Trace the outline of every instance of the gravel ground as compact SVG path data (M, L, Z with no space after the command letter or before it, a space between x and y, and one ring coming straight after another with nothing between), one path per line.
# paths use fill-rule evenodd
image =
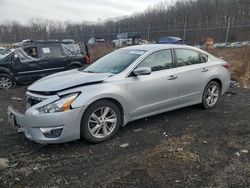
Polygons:
M7 123L6 108L10 104L21 111L25 109L25 101L21 101L11 98L16 97L24 99L26 87L20 86L8 91L0 90L0 187L78 187L82 188L95 187L155 188L194 187L250 187L250 90L235 87L231 87L218 106L211 110L203 110L198 106L189 107L135 121L120 129L119 133L113 139L100 144L90 144L83 140L57 145L40 145L26 139L23 134L15 132Z

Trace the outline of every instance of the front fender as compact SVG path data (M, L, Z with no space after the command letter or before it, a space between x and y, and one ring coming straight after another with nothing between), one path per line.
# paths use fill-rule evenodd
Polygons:
M88 86L84 86L81 90L81 93L72 104L72 108L78 108L83 106L87 107L96 101L103 99L112 99L120 103L121 107L123 108L124 116L124 126L128 121L129 117L128 115L127 100L125 96L126 92L126 84L120 84L118 85L106 83L101 83L103 84L97 84Z

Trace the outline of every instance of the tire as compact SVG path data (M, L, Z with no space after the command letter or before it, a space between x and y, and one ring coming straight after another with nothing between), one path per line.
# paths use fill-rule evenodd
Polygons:
M117 133L119 128L121 125L122 121L122 117L121 112L118 106L114 103L108 100L100 100L90 105L85 112L82 117L81 126L81 134L83 138L90 142L97 143L99 143L107 140L111 138Z
M220 100L221 98L221 87L217 82L213 81L212 81L208 83L204 90L202 100L202 106L206 109L210 109L216 107L216 106Z
M79 62L72 62L69 68L71 69L75 69L80 68L82 67Z
M16 84L16 80L15 82L14 78L7 74L0 74L0 89L9 89L13 87L15 87Z

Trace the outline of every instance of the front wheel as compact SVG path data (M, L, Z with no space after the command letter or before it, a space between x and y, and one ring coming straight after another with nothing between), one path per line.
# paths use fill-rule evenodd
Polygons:
M208 83L204 90L202 100L202 106L206 109L210 109L216 106L219 101L221 97L221 87L217 82L213 81L212 81Z
M15 86L16 84L16 83L12 77L7 74L0 74L0 89L9 89Z
M122 118L120 110L116 104L108 100L102 100L94 103L88 107L84 114L82 118L81 127L81 133L82 137L91 142L98 143L109 139L115 135L121 125L122 120L120 119Z

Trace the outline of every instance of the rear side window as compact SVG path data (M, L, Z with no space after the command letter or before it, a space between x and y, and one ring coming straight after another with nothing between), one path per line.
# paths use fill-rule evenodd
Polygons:
M62 56L62 52L60 46L56 46L57 45L53 46L43 46L41 47L41 51L42 57L60 57Z
M147 57L140 63L138 67L149 67L153 70L151 71L157 71L167 69L169 69L173 67L172 59L172 55L171 50L160 50L162 51L155 52Z
M184 66L197 64L202 63L202 62L201 58L198 52L192 50L184 49L175 49L176 54L177 66Z

